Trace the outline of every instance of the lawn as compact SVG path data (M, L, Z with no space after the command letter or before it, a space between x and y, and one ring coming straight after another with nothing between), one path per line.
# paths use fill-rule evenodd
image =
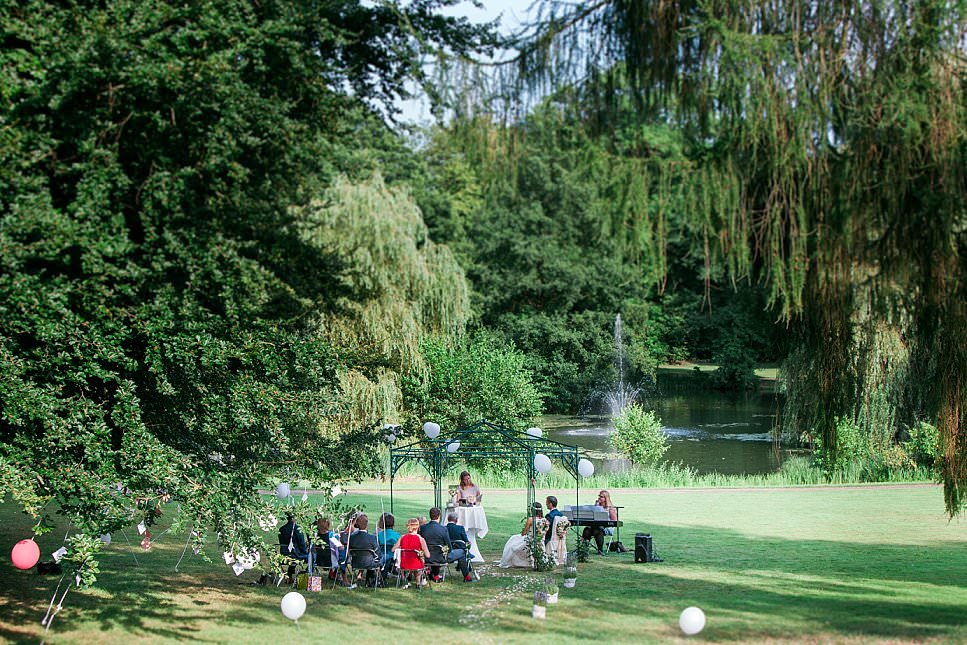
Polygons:
M233 643L306 642L334 638L363 643L410 643L449 640L461 643L589 642L624 643L681 641L752 642L967 642L967 523L944 517L941 489L934 486L866 487L849 488L613 490L613 498L624 507L622 539L630 547L635 531L650 531L664 564L634 564L630 554L596 557L580 567L577 588L561 591L560 604L549 607L546 623L530 618L531 593L545 575L484 566L480 583L464 584L457 577L427 591L346 589L309 594L307 614L295 626L281 616L278 606L284 590L253 586L254 570L236 578L213 548L211 564L188 552L177 573L173 569L183 551L185 536L165 534L147 554L117 534L104 558L98 590L70 593L46 640L51 643L128 643L184 640ZM40 622L58 578L17 572L4 557L0 577L0 639L37 643L44 635ZM520 525L523 491L498 490L486 493L490 534L480 543L489 562L498 557L505 538ZM0 507L0 531L9 546L26 535L30 524L7 505ZM693 604L707 614L707 627L698 637L684 638L677 626L678 612ZM432 492L405 490L396 497L396 517L424 514ZM380 498L374 492L350 493L374 515L380 511ZM59 547L63 530L40 539L44 556Z

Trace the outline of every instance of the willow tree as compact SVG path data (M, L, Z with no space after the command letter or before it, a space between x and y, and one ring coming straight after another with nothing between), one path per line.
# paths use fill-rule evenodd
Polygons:
M312 316L313 326L340 353L365 359L347 361L339 368L339 379L346 401L342 408L327 418L324 424L337 434L339 428L360 426L379 418L399 420L401 412L400 376L423 377L426 370L420 342L434 337L447 344L462 336L469 313L469 290L464 274L448 248L431 241L420 211L405 188L387 188L379 175L353 183L343 176L299 212L303 237L316 248L324 249L327 258L337 267L331 286L336 297Z
M923 417L939 425L943 440L942 474L948 513L960 513L967 499L967 257L967 112L964 95L966 3L934 0L912 3L890 0L822 2L799 0L604 0L580 5L546 3L540 21L520 40L510 79L513 96L535 96L560 85L580 85L598 92L597 113L606 116L631 96L642 120L657 119L676 124L686 136L690 166L683 181L670 187L682 197L699 249L725 263L734 279L761 280L769 288L774 309L794 330L801 346L790 363L791 413L786 420L800 431L814 431L835 450L836 416L859 416L879 406L875 424Z

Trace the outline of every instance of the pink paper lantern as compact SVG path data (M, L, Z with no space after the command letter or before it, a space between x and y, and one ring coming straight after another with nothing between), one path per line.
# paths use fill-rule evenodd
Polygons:
M40 549L36 542L32 539L25 539L17 543L13 548L11 552L11 558L12 562L16 568L23 570L29 569L36 565L40 557Z

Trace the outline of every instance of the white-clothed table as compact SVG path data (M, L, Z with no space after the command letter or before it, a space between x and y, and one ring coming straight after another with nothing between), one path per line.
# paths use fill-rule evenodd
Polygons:
M447 509L448 512L454 512L458 515L457 523L464 527L470 539L470 552L472 556L472 562L484 562L476 542L477 538L484 538L487 534L489 530L485 512L482 506L479 505L475 506L459 506Z

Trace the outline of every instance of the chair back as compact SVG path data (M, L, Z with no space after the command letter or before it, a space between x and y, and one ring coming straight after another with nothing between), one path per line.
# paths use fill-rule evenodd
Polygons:
M467 550L468 546L467 542L460 540L451 540L451 545L453 549L462 549Z
M373 549L363 548L365 549L355 548L350 548L349 552L353 568L358 570L361 569L374 569L379 567L379 552ZM363 562L363 564L358 563Z
M445 549L445 545L439 544L427 544L430 554L426 561L440 564L446 563L447 558Z
M416 549L408 549L402 548L397 551L400 555L400 569L406 571L415 571L422 570L423 566L422 562L425 554L422 550ZM411 553L415 555L420 559L421 563L420 567L412 568L407 568L402 566L402 553Z

